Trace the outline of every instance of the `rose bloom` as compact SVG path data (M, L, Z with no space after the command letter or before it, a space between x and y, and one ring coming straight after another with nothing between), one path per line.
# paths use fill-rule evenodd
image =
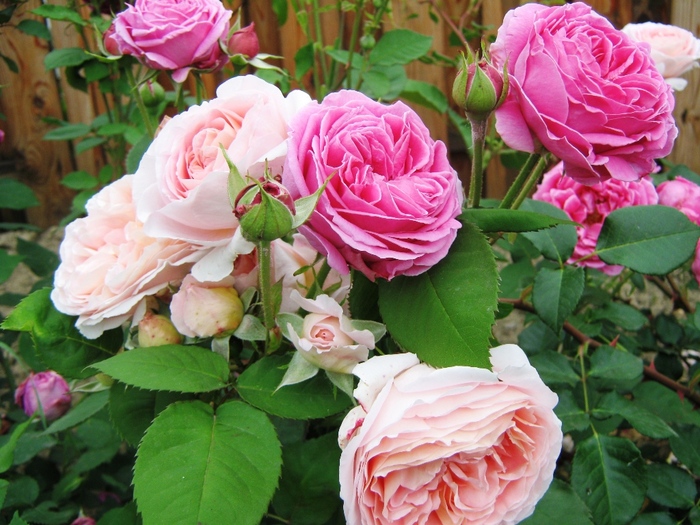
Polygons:
M287 122L299 109L310 101L310 96L295 90L285 98L278 88L254 76L232 78L219 86L216 98L199 106L195 106L167 121L146 152L135 175L134 187L137 200L138 215L148 235L182 240L214 248L193 271L199 281L217 281L230 274L236 254L251 252L254 246L242 238L229 200L227 184L229 169L221 148L222 146L243 177L248 173L255 178L263 176L266 163L274 174L280 174L287 149Z
M297 291L293 291L291 295L292 299L299 306L308 312L303 321L302 332L298 334L288 325L287 334L295 347L306 360L319 368L332 372L349 374L358 363L368 360L369 350L375 347L375 336L371 331L357 328L353 326L351 319L344 314L343 309L337 302L327 295L320 295L312 300L301 297Z
M496 112L496 127L506 144L514 149L531 152L546 149L564 162L566 174L581 183L592 184L610 178L631 181L656 171L654 160L670 154L677 131L672 113L674 102L672 90L657 71L648 53L641 47L582 2L560 6L547 6L529 3L508 12L490 49L494 65L501 69L506 62L510 80L510 92L505 102Z
M659 204L673 207L684 213L693 223L700 225L700 186L682 177L676 177L675 179L663 182L658 186ZM697 281L700 285L700 240L696 248L696 255L691 267Z
M388 106L375 102L359 92L343 91L327 96L321 103L313 103L302 110L291 123L289 150L282 179L294 198L310 195L331 177L311 218L300 230L315 248L327 256L330 267L347 274L351 266L372 280L378 277L389 280L398 275L417 275L429 269L446 255L461 224L454 218L460 213L463 198L461 185L456 173L449 163L445 144L430 138L428 130L415 112L401 102Z
M561 424L553 412L558 398L541 380L521 349L514 345L504 345L491 350L492 371L464 366L436 369L421 363L414 354L398 354L376 357L356 366L352 373L361 379L354 393L360 404L347 415L339 430L339 443L343 449L340 461L340 492L348 525L477 524L481 525L514 524L529 516L551 483L562 442Z
M89 200L86 206L87 216L76 220L68 225L59 251L61 262L55 274L51 298L56 308L62 313L78 316L76 327L87 338L97 338L106 330L120 326L144 307L144 299L165 287L172 281L180 281L204 252L188 243L170 239L156 239L145 234L141 223L137 220L132 195L133 176L127 175L107 186Z
M649 45L651 56L658 71L672 88L679 91L686 87L687 81L679 77L688 71L697 66L700 59L700 39L696 38L691 31L672 25L650 22L636 24L628 24L621 30L636 42L643 42Z
M94 519L90 517L85 516L81 516L77 518L70 524L73 525L95 525L96 523Z
M220 0L135 0L133 5L127 5L125 10L117 14L104 37L105 48L113 55L132 55L142 63L152 69L172 71L173 80L180 83L186 79L190 69L213 71L221 69L228 61L228 56L222 49L220 42L226 39L232 11L226 9Z
M21 407L29 417L39 409L43 413L47 421L52 421L59 418L69 410L71 403L70 389L66 381L56 372L50 370L37 373L31 373L16 389L14 398L17 405Z
M188 275L183 281L178 292L174 294L170 305L171 319L174 325L181 334L192 337L208 337L224 335L233 331L239 326L244 314L244 308L237 291L233 286L234 279L229 277L217 282L198 282L192 275Z
M629 206L658 204L658 196L653 183L647 178L629 182L611 179L589 186L581 184L566 175L561 162L544 175L532 199L547 202L563 210L571 220L581 224L577 229L578 241L568 263L595 268L609 275L618 275L624 267L617 265L607 265L597 255L578 261L594 252L605 218L614 210Z

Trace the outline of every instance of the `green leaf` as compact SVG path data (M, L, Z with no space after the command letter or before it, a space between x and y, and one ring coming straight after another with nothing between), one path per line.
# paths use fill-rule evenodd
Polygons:
M36 20L24 19L17 24L16 28L22 32L28 35L37 37L48 41L51 40L51 34L47 26L43 23Z
M309 42L309 43L299 48L294 57L295 68L294 77L299 80L308 72L310 71L314 64L314 57L313 42Z
M591 511L596 525L627 525L636 514L643 504L646 491L646 477L644 461L639 451L631 441L622 438L596 434L578 444L574 459L572 474L572 486Z
M10 278L14 271L17 266L22 262L23 258L21 255L11 255L5 250L0 249L0 284L4 283Z
M98 412L107 405L110 393L106 390L85 397L79 404L71 408L69 412L54 422L46 429L45 433L50 434L62 431L73 427L84 421Z
M9 439L0 449L0 473L4 473L13 465L15 449L17 445L18 440L27 429L32 422L32 418L31 418L15 426Z
M272 8L277 18L277 22L280 27L286 23L288 16L288 6L287 0L272 0Z
M8 491L9 486L10 482L4 479L0 479L0 508L2 508Z
M227 385L229 373L228 363L222 356L207 349L195 346L173 345L165 345L156 347L143 347L130 350L95 364L94 368L126 384L150 390L162 390L178 392L206 392L223 388Z
M68 174L61 180L61 184L67 188L76 190L93 189L99 185L97 178L84 171L75 171Z
M136 172L143 156L152 142L152 138L147 134L144 134L129 151L126 160L127 172L132 174Z
M538 502L534 512L530 517L521 522L522 525L593 525L591 518L590 512L581 500L568 484L558 479L554 479L548 490L540 501Z
M409 79L400 95L403 98L411 102L416 103L434 110L441 114L446 112L450 102L441 90L431 83Z
M570 258L578 240L575 226L568 224L563 224L541 231L523 233L523 236L529 240L542 254L545 258L563 263ZM546 202L531 200L533 199L526 199L519 209L526 211L535 212L563 220L570 220L569 216L563 211Z
M9 525L29 525L28 523L21 518L18 511L15 511L15 512L11 521Z
M574 372L569 359L565 356L554 351L545 349L531 356L529 359L532 366L536 368L542 379L547 385L565 384L570 386L574 386L581 381L580 377Z
M79 155L80 154L93 148L101 145L105 143L107 139L103 137L93 137L95 136L85 138L75 145L75 153ZM134 173L130 171L129 173ZM128 159L128 153L127 156Z
M71 48L67 48L55 49L48 53L44 58L44 65L46 70L51 70L63 67L77 66L82 64L92 58L81 48L73 47Z
M234 516L236 525L257 525L266 511L277 484L281 469L281 448L274 427L265 414L241 402L236 401L223 404L216 411L201 401L174 403L161 412L147 432L140 445L134 471L134 496L145 523L167 523L172 525L211 524L231 523Z
M43 140L70 140L79 138L90 133L91 129L89 125L85 124L67 124L52 130L44 134Z
M311 380L277 389L282 380L291 356L268 356L253 364L239 376L236 388L239 394L243 399L252 405L276 416L292 419L303 419L322 418L343 411L351 405L351 400L343 393L336 390L324 374L319 374Z
M46 435L42 432L34 431L26 431L20 438L15 449L14 460L14 466L18 466L29 461L37 455L40 451L53 447L59 442L51 436Z
M676 427L678 435L670 438L671 449L681 463L687 467L696 476L700 475L700 428L696 426L690 426L680 425Z
M104 136L111 136L120 135L124 134L129 127L128 123L121 122L116 123L109 123L99 127L96 131L97 135Z
M581 431L587 429L590 425L589 415L579 406L575 399L571 390L564 390L558 394L559 400L555 408L555 413L562 422L562 432L567 433L576 430Z
M122 341L121 330L110 330L97 339L89 340L83 337L74 326L75 318L60 313L54 308L50 298L50 288L44 288L29 295L14 309L1 325L3 329L30 333L38 355L43 363L49 368L68 378L82 379L93 375L94 371L86 367L111 355L121 347Z
M10 178L0 178L0 208L4 208L18 210L36 206L40 204L33 190L28 186L20 182Z
M626 330L630 330L635 331L640 329L647 321L647 317L635 308L629 305L621 303L611 302L600 308L594 308L591 312L591 320L606 320Z
M40 492L39 486L36 480L29 476L22 475L10 480L10 485L8 489L4 504L4 508L8 508L26 506L32 505L36 500Z
M635 403L615 392L610 392L603 396L598 404L593 410L593 416L599 416L608 417L612 415L618 415L624 417L637 431L651 438L660 439L677 436L676 432L659 417Z
M694 255L700 232L700 228L689 220L684 214L674 208L658 205L651 206L634 206L618 209L607 216L598 239L596 250L600 258L608 264L622 265L641 273L659 275L667 274L681 265Z
M466 222L458 232L457 237L446 257L425 273L414 277L398 277L389 282L379 281L379 306L382 317L392 338L406 351L416 353L421 360L438 367L462 365L490 368L489 355L489 341L497 307L498 277L494 256L489 243L476 226Z
M647 464L647 477L648 483L647 496L655 502L668 507L686 509L691 508L694 504L697 492L694 478L686 471L672 465L657 463Z
M655 382L643 382L636 386L633 391L635 401L645 408L663 419L670 424L689 424L700 426L700 414L694 410L693 404L686 399L681 399L676 392Z
M551 269L544 267L540 269L536 275L532 295L533 306L540 317L555 333L559 333L567 317L573 313L582 295L585 281L585 273L583 267L565 266L563 268Z
M32 10L31 12L36 15L53 20L64 21L70 22L79 25L83 26L88 24L88 22L82 18L77 11L66 6L48 4L44 4Z
M391 81L383 71L380 69L372 69L364 73L363 77L362 91L372 98L378 100L385 96L391 90Z
M484 233L512 232L530 232L550 228L563 224L573 225L574 223L568 219L557 218L541 213L519 209L518 210L483 208L470 208L464 211L459 218L476 224Z
M669 514L664 512L652 512L641 514L634 519L630 525L678 525L679 522Z
M404 65L423 56L429 51L432 44L432 37L426 36L416 32L404 29L397 29L386 32L380 39L370 53L369 60L371 65L390 66L398 64Z
M591 367L587 376L600 380L603 385L613 386L630 387L641 380L643 372L643 363L640 358L627 352L608 346L602 346L595 350L591 358Z
M136 505L132 502L123 507L111 509L103 515L97 523L97 525L137 525L141 523L138 518Z
M78 510L74 504L61 508L57 502L50 501L43 501L34 507L23 512L22 518L30 523L39 523L45 525L62 525L77 514Z
M19 255L23 257L23 261L31 270L34 274L40 277L46 277L52 275L58 266L60 261L58 256L55 252L44 247L37 243L26 241L20 237L17 238L17 251Z
M126 441L133 446L137 446L147 429L158 414L168 405L185 397L179 393L146 390L128 386L119 382L115 382L110 389L109 400L110 417L117 430Z

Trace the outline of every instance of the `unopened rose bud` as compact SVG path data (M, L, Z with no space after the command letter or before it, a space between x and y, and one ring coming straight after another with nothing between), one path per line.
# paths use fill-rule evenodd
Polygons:
M71 404L70 390L67 383L60 375L53 371L46 371L35 374L31 373L17 388L15 392L15 401L29 417L38 410L43 413L47 421L52 421L60 417L67 412Z
M216 283L201 283L188 274L183 281L179 291L174 295L171 304L171 311L172 321L180 333L192 337L209 337L226 335L236 330L241 323L244 313L244 307L233 285L233 278L228 278Z
M483 58L476 63L470 53L469 57L462 56L462 65L453 85L453 99L462 107L471 119L484 120L505 101L508 91L508 79L506 71L502 72L495 68L487 59Z
M260 47L258 37L255 31L255 26L253 23L233 33L229 39L227 46L229 56L239 54L251 58L256 56L260 52Z
M96 522L93 518L85 516L81 516L77 518L70 524L73 525L94 525L97 523Z
M275 180L266 180L261 183L249 186L242 190L236 200L234 212L239 221L242 234L248 240L252 242L261 241L271 241L280 238L291 232L295 210L294 201L285 187Z
M103 44L106 51L111 55L116 56L120 56L123 54L119 46L118 42L114 36L115 30L113 26L110 26L103 36Z
M172 344L180 344L184 337L179 333L171 321L165 316L148 312L138 324L138 343L140 347L151 347Z
M139 87L139 93L146 107L156 107L165 99L165 90L157 81L148 81Z

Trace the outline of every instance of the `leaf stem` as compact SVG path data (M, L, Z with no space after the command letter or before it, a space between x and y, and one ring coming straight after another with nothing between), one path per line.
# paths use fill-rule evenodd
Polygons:
M519 193L528 176L540 158L540 154L535 153L530 154L525 163L521 168L516 178L508 190L505 196L500 203L499 208L504 209L509 209L512 205Z
M539 158L535 166L530 173L520 192L510 207L512 209L518 209L524 200L531 194L532 190L539 180L547 165L548 160L546 155Z
M129 67L125 69L128 81L131 86L133 95L142 118L146 127L147 132L152 139L155 135L155 129L151 120L151 118L145 105L138 86L134 77L133 72Z
M472 138L472 165L468 203L469 208L479 208L480 200L483 189L483 153L487 119L470 119Z

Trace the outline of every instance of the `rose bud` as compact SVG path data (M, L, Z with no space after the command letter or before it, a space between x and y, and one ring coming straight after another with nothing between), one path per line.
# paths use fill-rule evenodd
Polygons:
M173 296L171 304L171 320L179 332L190 337L202 337L223 336L236 330L240 324L244 314L244 307L233 285L234 279L230 277L216 283L208 282L199 282L189 274L184 280L178 292Z
M153 80L154 81L148 81L141 85L139 89L139 93L146 107L156 107L165 99L165 90L158 82Z
M183 338L169 319L165 316L148 312L138 324L138 343L140 347L151 347L172 344L180 344Z
M67 412L71 404L70 390L66 381L57 373L49 370L35 374L31 373L17 388L15 392L15 401L29 417L38 410L43 413L47 421L52 421L60 417Z
M112 24L108 29L103 36L103 44L105 51L109 54L113 56L121 56L122 54L120 49L119 44L115 37L115 30Z
M228 41L227 48L229 55L242 55L246 57L254 57L260 52L260 47L258 37L255 31L255 24L251 22L251 24L233 33Z
M93 518L85 516L80 516L74 520L71 524L72 525L94 525L97 523L96 522Z
M290 232L293 226L295 207L294 202L286 188L280 182L268 179L248 186L241 191L236 199L234 212L239 221L240 227L244 238L251 242L261 241L270 241L281 238Z
M470 50L466 57L462 55L462 66L453 85L453 98L465 111L471 119L484 120L505 101L508 91L508 77L506 71L502 72L495 68L485 57L476 62Z

